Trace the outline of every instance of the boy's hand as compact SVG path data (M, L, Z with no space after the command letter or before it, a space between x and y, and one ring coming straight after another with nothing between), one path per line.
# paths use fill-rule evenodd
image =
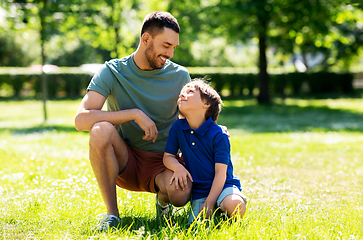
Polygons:
M207 201L206 200L200 208L199 212L206 211L205 219L209 219L213 214L213 205L209 203L208 205Z
M187 188L188 188L187 178L189 178L189 179L192 183L193 181L191 174L180 164L175 170L172 176L170 182L170 186L173 182L174 180L175 187L176 189L180 188L178 187L180 184L181 189L184 190Z

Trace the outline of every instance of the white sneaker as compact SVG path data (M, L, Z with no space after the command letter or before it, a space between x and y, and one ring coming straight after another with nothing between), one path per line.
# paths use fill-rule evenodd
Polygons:
M162 219L166 218L166 219L170 218L173 214L173 208L172 204L169 203L165 206L161 205L158 200L158 195L156 194L155 202L156 206L156 210L157 218L160 219L160 218Z
M93 231L102 232L106 232L111 231L120 227L121 225L121 220L119 217L112 215L106 215L102 214L101 216L105 216L104 217L100 222L93 230Z

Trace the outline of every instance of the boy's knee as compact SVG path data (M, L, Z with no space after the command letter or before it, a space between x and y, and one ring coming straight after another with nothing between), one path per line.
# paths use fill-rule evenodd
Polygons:
M243 217L247 209L246 205L243 199L242 201L238 201L240 202L238 203L236 209L235 207L235 212L237 215L238 213L240 217Z
M243 217L246 211L246 205L244 201L241 196L235 195L229 195L222 201L221 206L221 210L228 213L227 214L228 216L232 216L237 214L241 217Z

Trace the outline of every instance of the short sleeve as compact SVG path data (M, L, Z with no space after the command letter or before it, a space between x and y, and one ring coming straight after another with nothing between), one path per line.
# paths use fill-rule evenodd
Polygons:
M220 133L215 137L213 145L214 151L214 155L215 163L219 163L228 164L230 160L230 144L229 140L228 135L224 133Z
M178 127L180 130L181 128L180 124L178 124L178 120L176 120L173 124L169 132L169 134L167 142L165 149L165 152L170 154L175 155L178 153L179 147L178 139L177 135L177 131Z
M101 94L106 98L107 98L112 90L113 87L114 77L109 68L104 64L101 70L95 74L91 80L89 85L87 89L87 91L92 90L97 92Z

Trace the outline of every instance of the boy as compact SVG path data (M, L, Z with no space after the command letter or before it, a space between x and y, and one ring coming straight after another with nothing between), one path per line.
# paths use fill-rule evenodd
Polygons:
M225 131L215 123L221 110L222 101L219 95L210 85L199 79L197 79L185 85L181 91L178 101L178 108L183 118L175 121L169 133L169 137L165 150L163 162L166 167L174 172L169 184L174 184L177 190L179 185L183 189L187 187L187 179L193 182L191 203L193 211L189 218L189 224L197 217L199 213L205 211L205 217L208 218L212 216L215 207L218 207L229 216L236 215L243 216L246 210L246 198L242 195L240 183L239 179L233 175L233 168L230 156L230 145L229 138ZM185 162L185 167L175 158L180 148Z

